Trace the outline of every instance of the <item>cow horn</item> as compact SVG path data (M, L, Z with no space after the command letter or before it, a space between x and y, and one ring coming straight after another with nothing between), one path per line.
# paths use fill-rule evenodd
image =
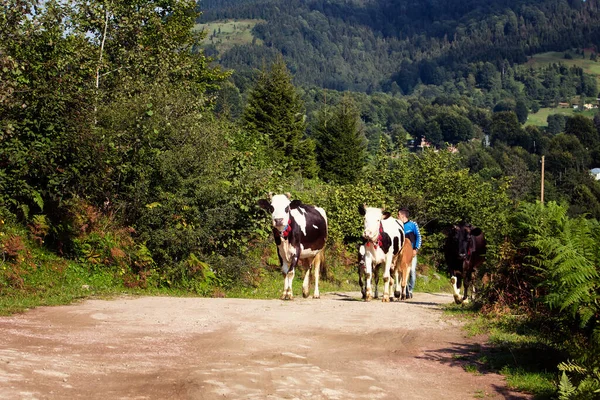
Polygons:
M273 194L274 193L270 192L268 194L268 199L271 200L272 200Z
M289 199L290 201L292 196L290 192L286 192L285 194L288 199Z

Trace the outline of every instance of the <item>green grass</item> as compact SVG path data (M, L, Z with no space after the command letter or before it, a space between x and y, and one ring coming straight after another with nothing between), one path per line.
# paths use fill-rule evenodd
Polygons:
M426 274L420 275L418 272L417 277L417 281L415 285L415 292L436 293L451 293L452 289L449 278L445 274L429 270Z
M538 68L546 66L553 63L561 63L568 66L576 66L582 68L584 72L600 78L600 62L591 60L589 59L591 52L586 50L585 55L585 59L578 55L572 52L570 52L572 59L565 59L564 56L565 52L550 52L535 54L529 59L526 65Z
M547 126L547 117L552 114L560 114L568 116L571 116L575 114L580 114L590 118L593 118L598 111L598 109L588 110L579 112L574 110L571 108L541 108L537 113L533 113L528 115L528 119L524 125Z
M262 41L253 37L252 30L255 25L264 21L249 19L242 19L238 20L230 20L216 21L204 24L196 24L193 30L200 31L205 30L206 36L203 41L203 44L214 44L219 52L224 52L234 47L232 46L252 43L254 38L254 42L261 45Z
M557 375L556 367L561 358L560 353L549 345L535 329L535 325L524 316L505 315L493 318L482 316L474 305L465 306L448 305L445 313L454 315L466 320L465 329L470 336L487 335L487 343L480 348L476 348L467 354L461 354L459 359L466 362L464 369L468 372L475 373L496 372L505 376L507 384L510 389L533 394L535 399L549 399L554 397L556 390L555 379Z
M535 54L529 59L526 65L536 68L541 68L554 63L560 63L567 66L576 66L582 68L585 73L595 76L598 83L600 84L600 61L593 61L589 59L591 52L586 50L585 55L585 59L571 51L572 59L564 59L565 52L550 52ZM534 114L529 114L529 118L525 125L547 126L547 117L551 114L561 114L570 116L577 112L571 108L543 108ZM584 111L581 114L591 118L599 111L595 108L594 110ZM591 103L596 104L596 99L588 99Z
M471 373L475 375L481 375L481 371L480 373L479 368L476 364L465 364L463 368L465 371Z

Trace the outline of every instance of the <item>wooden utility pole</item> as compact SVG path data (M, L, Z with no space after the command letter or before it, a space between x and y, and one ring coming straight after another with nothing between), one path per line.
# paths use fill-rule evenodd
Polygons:
M543 206L544 202L544 180L545 160L545 156L542 156L541 159L541 203Z

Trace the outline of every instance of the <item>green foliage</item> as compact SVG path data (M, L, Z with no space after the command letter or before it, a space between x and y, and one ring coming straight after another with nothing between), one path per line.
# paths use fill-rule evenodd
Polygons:
M267 155L273 162L281 166L283 171L287 174L302 172L309 178L316 171L314 154L302 150L303 146L307 145L303 139L304 132L306 128L304 106L292 82L291 77L283 60L279 60L272 64L269 71L261 71L259 78L251 92L249 100L243 115L244 125L247 132L263 141L268 151Z
M473 125L469 119L455 112L449 111L443 111L438 114L435 119L439 126L444 141L451 144L456 144L460 142L469 141L473 135Z
M560 400L581 399L596 399L600 393L600 371L596 368L589 370L586 368L571 362L564 362L559 364L558 368L562 372L558 386L558 395ZM577 377L577 385L574 385L567 372Z
M110 272L103 270L94 270L83 264L68 261L49 252L41 247L34 233L15 223L14 219L4 212L0 212L0 314L4 314L21 311L27 308L42 305L64 304L85 296L109 293L107 288L119 288L118 284Z
M515 108L515 112L520 123L523 124L527 121L528 114L529 112L528 108L526 104L523 100L517 100Z
M552 346L568 354L575 362L568 364L560 364L559 368L568 373L561 378L560 391L565 398L593 398L592 392L598 389L597 373L600 350L600 329L598 325L600 274L598 269L600 258L597 245L600 239L600 226L596 220L568 217L568 207L552 202L544 204L523 203L514 218L514 227L508 236L512 241L503 245L502 258L498 270L502 275L492 278L493 286L487 293L490 306L499 307L498 301L513 296L503 304L513 305L517 298L523 308L542 321L540 329L551 342ZM503 294L492 296L495 288Z
M385 91L408 94L436 85L475 97L483 92L493 92L488 98L489 104L496 104L504 92L510 92L516 98L524 94L553 103L557 97L566 98L569 92L587 92L591 83L574 74L567 82L547 81L536 73L529 73L529 66L514 74L512 64L526 62L528 56L540 51L556 50L561 53L550 61L558 66L567 47L595 44L590 32L596 32L597 8L589 2L564 2L546 1L524 4L518 1L489 2L466 1L449 5L443 2L380 1L373 3L348 4L342 0L307 2L296 0L290 2L288 7L278 7L275 1L208 1L201 3L204 10L203 22L248 18L266 20L252 29L257 44L234 46L220 56L223 64L238 71L260 67L263 60L276 54L284 54L287 63L292 67L298 83L307 86L319 86L342 91L349 90L366 92Z
M317 142L317 159L320 169L320 175L325 181L338 183L342 185L356 183L360 178L366 163L365 154L365 147L361 123L359 117L359 112L352 98L348 96L344 96L340 103L331 111L326 107L321 110L314 131L314 135Z
M515 113L508 111L504 111L493 114L490 130L491 141L493 145L499 141L511 146L520 146L526 149L531 148L531 140L524 130L522 128Z
M565 127L565 133L576 136L579 140L584 146L589 147L596 145L600 139L599 140L599 135L592 121L588 118L581 115L575 115L567 119Z

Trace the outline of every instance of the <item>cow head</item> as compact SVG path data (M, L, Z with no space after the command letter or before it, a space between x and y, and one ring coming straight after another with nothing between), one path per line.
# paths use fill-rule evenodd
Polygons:
M374 242L378 239L381 221L388 218L391 214L388 212L383 212L383 209L379 208L371 207L367 207L362 203L359 207L359 212L364 218L364 224L363 237L366 239Z
M270 200L262 199L258 200L258 205L262 208L271 213L273 227L282 232L285 230L289 223L290 217L291 194L287 193L284 195L279 195L269 196Z
M482 232L480 228L473 227L471 224L466 223L455 226L455 228L459 249L459 257L464 260L469 258L471 254L475 247L475 237L480 235Z

